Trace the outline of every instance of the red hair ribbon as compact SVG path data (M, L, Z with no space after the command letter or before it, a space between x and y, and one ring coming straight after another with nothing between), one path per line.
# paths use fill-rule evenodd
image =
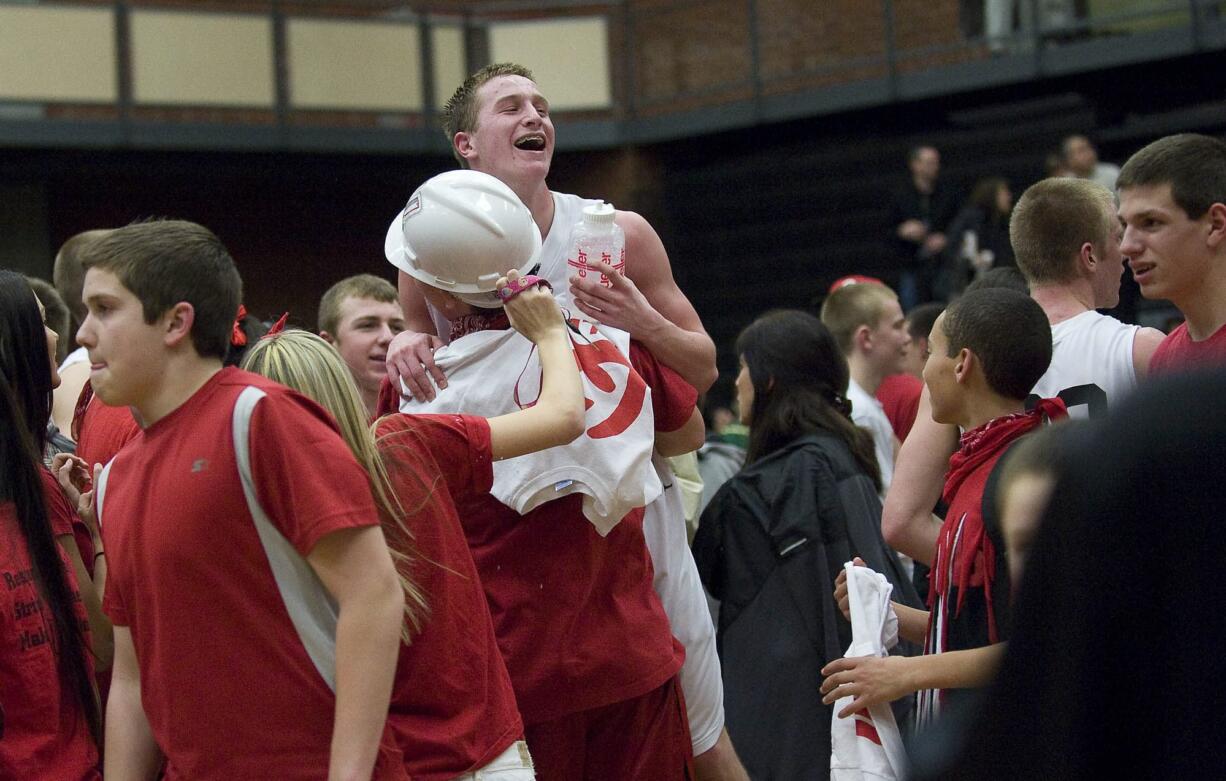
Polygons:
M248 315L244 305L240 304L232 329L232 333L230 342L232 346L241 347L247 345L247 337L241 326L243 319Z
M263 338L275 335L285 330L287 323L289 313L286 310L281 316L270 328Z

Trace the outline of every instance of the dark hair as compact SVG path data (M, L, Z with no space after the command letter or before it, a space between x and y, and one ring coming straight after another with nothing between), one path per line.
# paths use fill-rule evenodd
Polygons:
M880 490L880 472L870 434L853 423L850 417L851 407L845 397L850 376L847 363L829 330L814 315L798 310L776 310L759 317L742 331L736 342L736 351L747 365L754 392L751 413L747 465L779 449L800 437L821 431L831 433L844 441L858 464Z
M0 269L0 475L0 503L13 502L17 523L31 562L36 587L52 620L59 686L78 702L96 746L101 744L101 720L86 656L89 652L74 608L76 601L48 519L40 470L51 404L50 368L43 326L32 290L20 274Z
M1007 181L1002 177L988 177L977 181L968 200L970 204L976 208L983 214L985 221L998 225L1010 216L1006 213L1001 213L997 207L997 196L1000 189L1009 187Z
M1004 288L987 288L968 292L947 307L942 329L948 341L947 356L954 357L964 347L974 354L981 364L987 383L992 391L1008 399L1024 400L1049 367L1052 353L1051 329L1043 309L1027 295Z
M109 232L89 245L82 263L87 270L93 268L112 272L142 303L145 322L151 324L172 307L183 301L192 305L195 312L190 337L200 357L226 357L242 293L242 283L232 258L218 238L206 228L191 222L175 220L154 220L135 223Z
M55 256L53 271L53 282L72 315L72 323L78 326L85 320L86 309L82 299L82 290L85 271L82 262L84 252L91 243L106 234L107 230L97 229L82 232L74 235L64 242Z
M1208 136L1190 133L1167 136L1151 143L1134 154L1124 165L1117 180L1117 190L1140 186L1170 184L1173 201L1193 220L1202 217L1214 203L1226 203L1226 142Z
M906 316L907 329L913 339L920 338L927 339L936 320L944 310L945 305L940 303L928 303L913 308Z
M1012 290L1029 295L1029 285L1025 277L1020 270L1012 266L1003 266L989 269L970 283L963 293L984 289L1000 288Z
M27 276L26 280L42 304L45 310L47 324L59 337L55 359L57 364L62 363L67 354L71 338L69 332L71 328L71 313L58 291L48 282L40 278Z

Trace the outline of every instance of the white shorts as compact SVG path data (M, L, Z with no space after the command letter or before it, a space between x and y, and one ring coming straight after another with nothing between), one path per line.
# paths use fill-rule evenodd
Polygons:
M514 743L484 767L458 777L453 781L534 781L535 777L532 760L525 741L521 740Z

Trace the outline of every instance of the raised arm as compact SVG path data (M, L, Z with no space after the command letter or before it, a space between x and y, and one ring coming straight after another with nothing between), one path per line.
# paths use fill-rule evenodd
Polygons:
M322 537L307 556L308 562L339 607L336 634L336 704L330 756L329 781L367 780L371 777L388 709L404 611L404 595L380 527L371 526L335 531Z
M899 450L891 485L885 500L882 513L882 532L886 542L896 550L918 561L931 565L941 523L931 512L940 497L949 458L955 451L958 443L958 430L956 426L937 423L932 419L929 393L926 386L921 394L915 425Z
M541 391L537 403L526 409L489 419L492 457L496 460L509 458L569 443L582 433L584 426L584 397L576 361L573 354L563 316L551 292L538 286L520 293L504 306L513 327L536 344L542 370ZM518 273L512 270L507 277L498 281L498 290L506 289L508 282L518 280Z
M104 775L108 781L145 781L155 778L161 763L161 754L153 736L141 702L141 680L133 643L129 629L125 626L114 626L114 663L110 689L107 702L105 725Z
M715 348L692 305L676 284L672 274L668 256L658 234L644 218L633 212L617 211L616 221L626 234L626 261L624 277L616 273L609 264L597 263L596 267L612 282L611 288L601 285L597 274L582 278L571 276L570 283L576 306L594 320L625 330L649 349L655 357L682 376L701 393L706 391L719 377L715 362Z
M411 278L401 270L398 274L398 289L400 302L405 318L406 330L395 336L389 344L386 359L387 374L393 388L400 389L402 379L413 397L419 400L432 400L436 394L430 378L442 388L446 388L446 379L442 371L435 364L432 352L443 344L437 335L426 302Z

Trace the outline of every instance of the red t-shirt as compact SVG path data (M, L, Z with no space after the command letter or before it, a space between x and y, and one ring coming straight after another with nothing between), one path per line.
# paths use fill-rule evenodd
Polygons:
M605 537L600 537L582 513L582 495L575 494L547 503L522 516L485 493L456 497L457 509L486 594L495 629L525 723L531 724L637 697L658 687L679 671L685 650L673 639L666 615L652 587L653 571L642 530L643 510L632 511ZM678 374L658 363L646 350L632 342L629 359L651 389L657 431L673 431L685 424L692 412L697 394ZM462 473L470 468L445 452L435 454L443 474Z
M43 601L36 586L26 541L21 533L14 503L0 503L0 577L4 585L0 599L0 701L4 709L4 728L0 746L0 778L60 781L101 778L98 768L99 755L74 693L60 688L51 614L42 613ZM49 522L55 536L72 533L69 508L50 473L42 469L45 501ZM91 642L87 618L70 561L60 550L61 557L85 643ZM86 656L86 663L92 675L92 657Z
M1149 365L1149 375L1153 375L1226 365L1226 325L1220 328L1205 340L1195 342L1188 332L1186 323L1182 323L1166 336L1152 355Z
M920 397L923 387L923 381L906 372L887 376L879 386L875 395L881 404L895 434L901 442L905 440L916 419Z
M387 724L404 756L405 768L415 781L446 781L485 766L523 735L524 730L509 677L497 643L484 593L451 496L489 492L492 482L490 431L485 418L457 415L392 415L380 420L377 431L381 452L417 553L410 574L425 596L430 610L421 632L412 636L410 646L401 646ZM384 523L390 546L400 549L404 534Z
M244 497L235 459L230 423L236 399L246 386L257 386L268 394L256 406L250 422L251 465L258 501L272 522L304 557L328 533L379 523L366 476L335 429L331 417L313 401L259 376L227 367L175 410L139 434L113 460L102 505L102 526L109 567L103 607L116 625L129 627L139 664L143 705L155 738L167 758L166 779L322 779L328 766L335 697L313 664L290 621Z
M85 460L91 467L95 464L106 464L118 453L120 449L139 434L141 430L128 407L112 407L103 403L95 396L90 400L81 418L76 454Z

